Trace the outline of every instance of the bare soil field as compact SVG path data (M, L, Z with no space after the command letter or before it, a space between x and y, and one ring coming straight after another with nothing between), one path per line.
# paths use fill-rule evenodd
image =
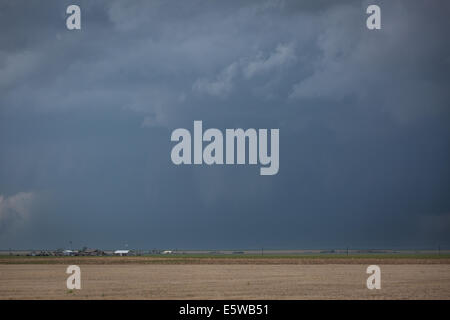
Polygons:
M97 263L105 258L95 258L86 263L80 263L81 271L81 290L66 290L66 280L68 276L65 272L69 261L53 264L0 264L0 299L450 299L450 263L426 264L422 262L414 264L396 263L385 264L378 260L381 271L381 290L367 290L366 285L368 263L358 263L335 264L333 260L326 259L326 263L315 260L314 264L298 263L299 259L294 263L276 260L271 263L257 263L253 260L240 260L245 263L195 263L174 263L170 264L144 263L131 263L127 260L126 264L119 264L119 260L109 263Z

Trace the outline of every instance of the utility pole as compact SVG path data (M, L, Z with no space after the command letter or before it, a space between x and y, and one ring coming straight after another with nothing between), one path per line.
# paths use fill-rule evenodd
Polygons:
M263 257L264 253L264 248L262 248L261 250L261 254Z
M440 255L440 243L438 246L438 255Z
M349 249L347 245L347 248L346 253L348 257L349 254Z

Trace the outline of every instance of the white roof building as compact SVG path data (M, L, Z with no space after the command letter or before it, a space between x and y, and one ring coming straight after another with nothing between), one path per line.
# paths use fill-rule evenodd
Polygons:
M128 255L130 252L130 250L117 250L113 252L115 253L113 254L122 256L124 255Z

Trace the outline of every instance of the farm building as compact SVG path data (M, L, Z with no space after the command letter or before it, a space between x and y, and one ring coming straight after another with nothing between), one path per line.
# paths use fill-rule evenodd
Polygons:
M86 256L102 256L106 254L101 250L97 249L93 249L87 248L80 252L79 255Z
M75 252L71 250L65 250L61 253L65 256L71 256L75 255Z
M116 250L115 252L114 250L114 255L121 256L127 256L132 254L132 251L130 250Z

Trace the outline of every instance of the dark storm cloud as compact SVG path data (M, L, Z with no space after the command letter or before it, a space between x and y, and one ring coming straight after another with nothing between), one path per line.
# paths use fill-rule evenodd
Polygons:
M65 27L65 9L73 1L0 1L0 194L5 200L29 193L46 201L26 210L30 217L17 233L1 231L1 247L66 246L69 240L79 245L115 247L128 243L137 247L240 247L427 246L449 242L450 191L449 152L449 88L450 46L447 34L450 5L445 1L376 1L382 7L382 31L369 31L365 26L367 2L353 1L77 1L82 9L82 31L68 31ZM204 127L280 128L280 172L275 177L260 177L256 166L233 167L175 167L170 161L170 131L181 126L191 129L193 120L203 120Z

